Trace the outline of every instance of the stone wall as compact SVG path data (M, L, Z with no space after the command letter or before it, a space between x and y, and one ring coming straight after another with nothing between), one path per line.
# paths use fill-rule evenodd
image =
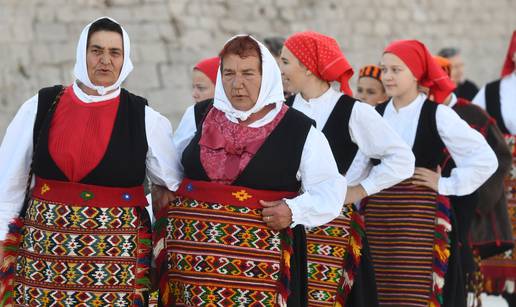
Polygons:
M44 86L71 82L76 42L83 27L94 18L105 15L111 16L123 24L132 39L132 58L136 67L124 85L134 92L148 98L151 105L170 119L176 127L181 115L192 101L190 94L190 73L193 65L199 58L215 55L229 37L235 34L245 32L253 34L260 39L270 35L288 35L296 31L311 29L336 37L349 60L357 70L360 65L377 62L384 46L393 39L416 38L424 41L434 53L441 47L451 45L461 47L465 58L467 75L480 85L498 76L512 30L516 28L516 1L509 0L275 0L36 0L0 0L0 137L21 104Z

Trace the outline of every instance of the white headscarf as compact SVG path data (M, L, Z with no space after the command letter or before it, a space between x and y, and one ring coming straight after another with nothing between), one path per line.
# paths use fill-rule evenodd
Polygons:
M271 104L276 104L276 110L280 107L284 100L284 96L282 82L281 73L276 61L268 49L260 42L251 36L251 38L257 42L260 48L262 59L262 75L260 91L256 104L249 111L243 111L235 109L230 102L223 88L221 70L221 64L219 67L215 89L213 106L223 112L231 119L246 120L250 115L259 111L265 106ZM243 35L237 35L226 42L226 44L235 38Z
M125 80L134 67L130 59L130 42L129 37L125 30L121 27L122 29L124 60L120 74L117 81L112 85L106 87L93 85L90 80L88 74L86 58L87 45L88 33L90 28L93 23L101 19L106 18L118 24L118 22L109 17L100 17L86 26L83 30L77 45L76 56L76 62L74 68L74 74L76 79L89 88L96 90L101 96L105 95L108 92L120 87L121 83Z

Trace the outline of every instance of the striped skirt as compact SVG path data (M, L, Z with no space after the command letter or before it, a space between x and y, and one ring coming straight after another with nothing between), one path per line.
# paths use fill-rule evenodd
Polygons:
M25 219L25 224L22 228L22 242L18 251L15 272L13 298L15 306L142 306L147 302L150 283L148 274L151 255L151 247L150 220L144 207L114 207L110 208L79 206L74 206L33 198L29 204Z
M377 284L379 302L381 306L430 306L440 306L442 302L442 292L449 254L449 242L447 233L451 230L449 204L446 198L438 196L434 191L424 187L417 187L404 182L370 197L365 203L365 213L366 231L369 242Z

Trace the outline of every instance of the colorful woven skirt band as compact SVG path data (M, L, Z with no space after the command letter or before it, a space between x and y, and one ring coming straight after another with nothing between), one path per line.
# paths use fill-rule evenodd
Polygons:
M263 207L259 202L260 200L267 201L276 201L285 198L292 198L298 195L298 192L273 191L265 190L258 190L245 187L227 185L204 181L196 181L185 178L182 182L176 194L180 196L201 201L231 205L236 206L248 207L254 209L259 209Z
M75 206L106 207L145 207L148 205L143 186L131 187L126 188L110 187L91 185L79 183L51 180L36 177L36 183L32 193L33 197L38 199L67 204L71 204Z

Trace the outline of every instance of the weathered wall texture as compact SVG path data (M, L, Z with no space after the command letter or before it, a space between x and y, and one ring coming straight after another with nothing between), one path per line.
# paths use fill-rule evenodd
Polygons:
M462 48L468 76L480 85L498 76L512 30L516 28L516 1L508 0L320 0L76 0L0 0L0 138L20 105L41 87L61 83L71 83L76 42L83 27L93 19L105 15L111 16L123 24L132 39L132 58L136 68L124 85L130 90L148 98L152 106L167 116L176 127L183 110L192 102L190 95L190 74L192 65L202 57L215 55L229 37L235 34L245 32L253 34L260 38L271 35L288 35L296 31L311 29L336 37L347 57L356 69L361 65L377 62L384 46L392 40L402 38L416 38L425 42L433 52L444 46L452 45Z

